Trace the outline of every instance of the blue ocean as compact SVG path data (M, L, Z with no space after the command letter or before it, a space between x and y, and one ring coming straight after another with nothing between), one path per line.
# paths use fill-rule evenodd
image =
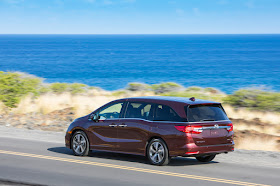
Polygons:
M187 86L215 87L227 93L231 93L238 89L248 87L258 87L262 86L276 91L280 91L280 35L0 35L0 71L19 71L29 73L44 78L46 83L59 82L77 82L100 87L106 90L116 90L126 87L129 82L139 82L153 84L164 82L175 82Z

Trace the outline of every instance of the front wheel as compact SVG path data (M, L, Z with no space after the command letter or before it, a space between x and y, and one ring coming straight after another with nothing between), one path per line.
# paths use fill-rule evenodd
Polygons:
M151 164L156 165L166 165L168 164L170 159L169 158L169 153L166 145L164 141L160 139L154 139L150 141L147 147L147 157L149 160Z
M79 131L75 132L72 138L72 144L71 142L73 153L74 151L74 155L79 156L87 156L89 152L89 141L86 134L82 131Z
M200 156L196 157L197 160L201 162L209 162L213 160L215 158L216 154L212 154L214 155L210 155Z

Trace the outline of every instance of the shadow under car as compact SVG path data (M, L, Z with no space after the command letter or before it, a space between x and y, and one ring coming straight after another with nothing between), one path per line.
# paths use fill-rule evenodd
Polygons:
M88 156L91 157L103 159L115 160L122 161L131 162L135 162L145 164L150 164L147 160L147 158L143 156L138 155L134 155L118 153L109 152L101 151L97 151L93 150L92 152L91 150ZM200 162L195 159L196 158L188 157L174 157L167 166L189 166L194 165L209 164L220 163L215 161L207 162ZM53 147L46 149L49 151L62 154L69 155L73 156L74 154L72 150L68 148L64 147Z

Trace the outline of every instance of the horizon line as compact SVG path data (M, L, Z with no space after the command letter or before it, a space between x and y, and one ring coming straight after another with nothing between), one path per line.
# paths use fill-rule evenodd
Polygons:
M143 33L134 33L136 34L126 33L116 34L112 33L108 34L107 33L103 34L99 34L97 33L93 34L77 33L41 33L0 33L0 35L280 35L280 33L184 33L180 34L176 33L172 34L168 33L149 33L151 34Z

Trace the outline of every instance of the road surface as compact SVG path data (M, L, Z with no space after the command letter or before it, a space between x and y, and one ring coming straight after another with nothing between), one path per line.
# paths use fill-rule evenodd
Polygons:
M0 185L233 185L280 185L280 153L259 151L250 151L238 150L232 153L219 155L211 163L199 163L193 158L173 158L168 166L150 166L144 157L138 156L93 151L88 157L81 157L73 156L72 151L64 147L64 134L56 132L48 132L1 127L0 128Z

